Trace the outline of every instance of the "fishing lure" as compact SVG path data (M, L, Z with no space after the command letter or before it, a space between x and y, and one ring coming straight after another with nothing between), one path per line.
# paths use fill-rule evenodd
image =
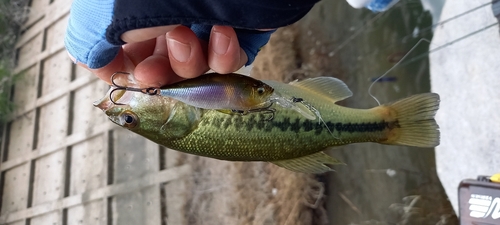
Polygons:
M139 88L123 86L116 83L115 78L117 74L129 74L124 72L117 72L112 75L111 80L114 89L110 94L110 100L115 104L122 104L114 101L113 95L116 91L121 90L140 92L149 95L158 95L175 99L192 106L204 109L216 109L228 113L246 114L256 112L263 112L272 113L270 120L274 114L274 110L270 108L273 103L269 100L273 93L274 89L263 82L244 75L236 74L224 74L212 73L203 75L193 79L186 80L158 88L153 87L143 88Z

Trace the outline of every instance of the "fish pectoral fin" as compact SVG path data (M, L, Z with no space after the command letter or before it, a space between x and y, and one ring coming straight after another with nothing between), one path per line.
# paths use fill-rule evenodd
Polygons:
M339 160L328 155L323 152L319 152L314 154L297 158L285 160L276 161L272 161L271 163L295 172L308 173L312 173L317 174L326 172L334 170L325 164L336 165L340 164L342 165L346 165Z
M275 93L273 97L272 101L277 103L279 105L284 108L289 108L297 112L303 116L304 117L310 120L314 120L316 119L316 115L308 108L303 104L299 103L295 103L290 100L292 97L288 96L290 97L287 98Z
M179 138L183 137L194 130L197 126L200 120L202 114L201 109L185 104L181 102L177 102L172 109L168 118L165 123L161 125L160 131L167 133L172 137Z
M294 103L292 107L291 108L297 112L301 114L301 115L310 120L314 120L317 118L314 112L309 108L306 105L298 103Z
M314 78L311 78L300 81L296 81L290 82L290 85L296 86L315 94L327 97L333 100L333 102L337 102L352 96L352 93L346 84L342 81L336 78L332 77L318 77Z

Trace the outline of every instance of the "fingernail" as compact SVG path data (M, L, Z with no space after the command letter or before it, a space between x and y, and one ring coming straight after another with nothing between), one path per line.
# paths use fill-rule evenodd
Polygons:
M231 39L227 36L221 33L217 32L213 32L212 37L214 40L214 42L212 46L213 48L213 50L216 54L223 55L227 52L229 46L230 40Z
M173 39L167 38L167 42L169 50L169 51L173 57L174 58L178 61L181 62L185 62L189 59L191 52L191 46L189 45Z

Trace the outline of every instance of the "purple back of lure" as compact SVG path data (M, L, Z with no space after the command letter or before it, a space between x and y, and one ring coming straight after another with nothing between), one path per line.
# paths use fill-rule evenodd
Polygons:
M199 108L210 109L250 110L264 107L268 103L274 89L268 85L260 81L244 75L234 74L223 74L211 73L192 79L190 79L162 87L160 91L160 95L173 98L185 103Z

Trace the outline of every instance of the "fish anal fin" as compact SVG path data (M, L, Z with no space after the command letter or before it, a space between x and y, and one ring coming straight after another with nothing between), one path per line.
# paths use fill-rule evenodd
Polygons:
M328 155L323 152L319 152L314 154L292 159L276 161L272 161L271 163L295 172L308 173L317 174L332 171L334 170L325 164L336 165L345 165L343 162Z
M332 77L318 77L314 78L311 78L300 81L294 81L289 84L304 89L310 92L319 95L329 98L335 102L340 101L347 98L352 96L352 92L344 82L336 78Z

